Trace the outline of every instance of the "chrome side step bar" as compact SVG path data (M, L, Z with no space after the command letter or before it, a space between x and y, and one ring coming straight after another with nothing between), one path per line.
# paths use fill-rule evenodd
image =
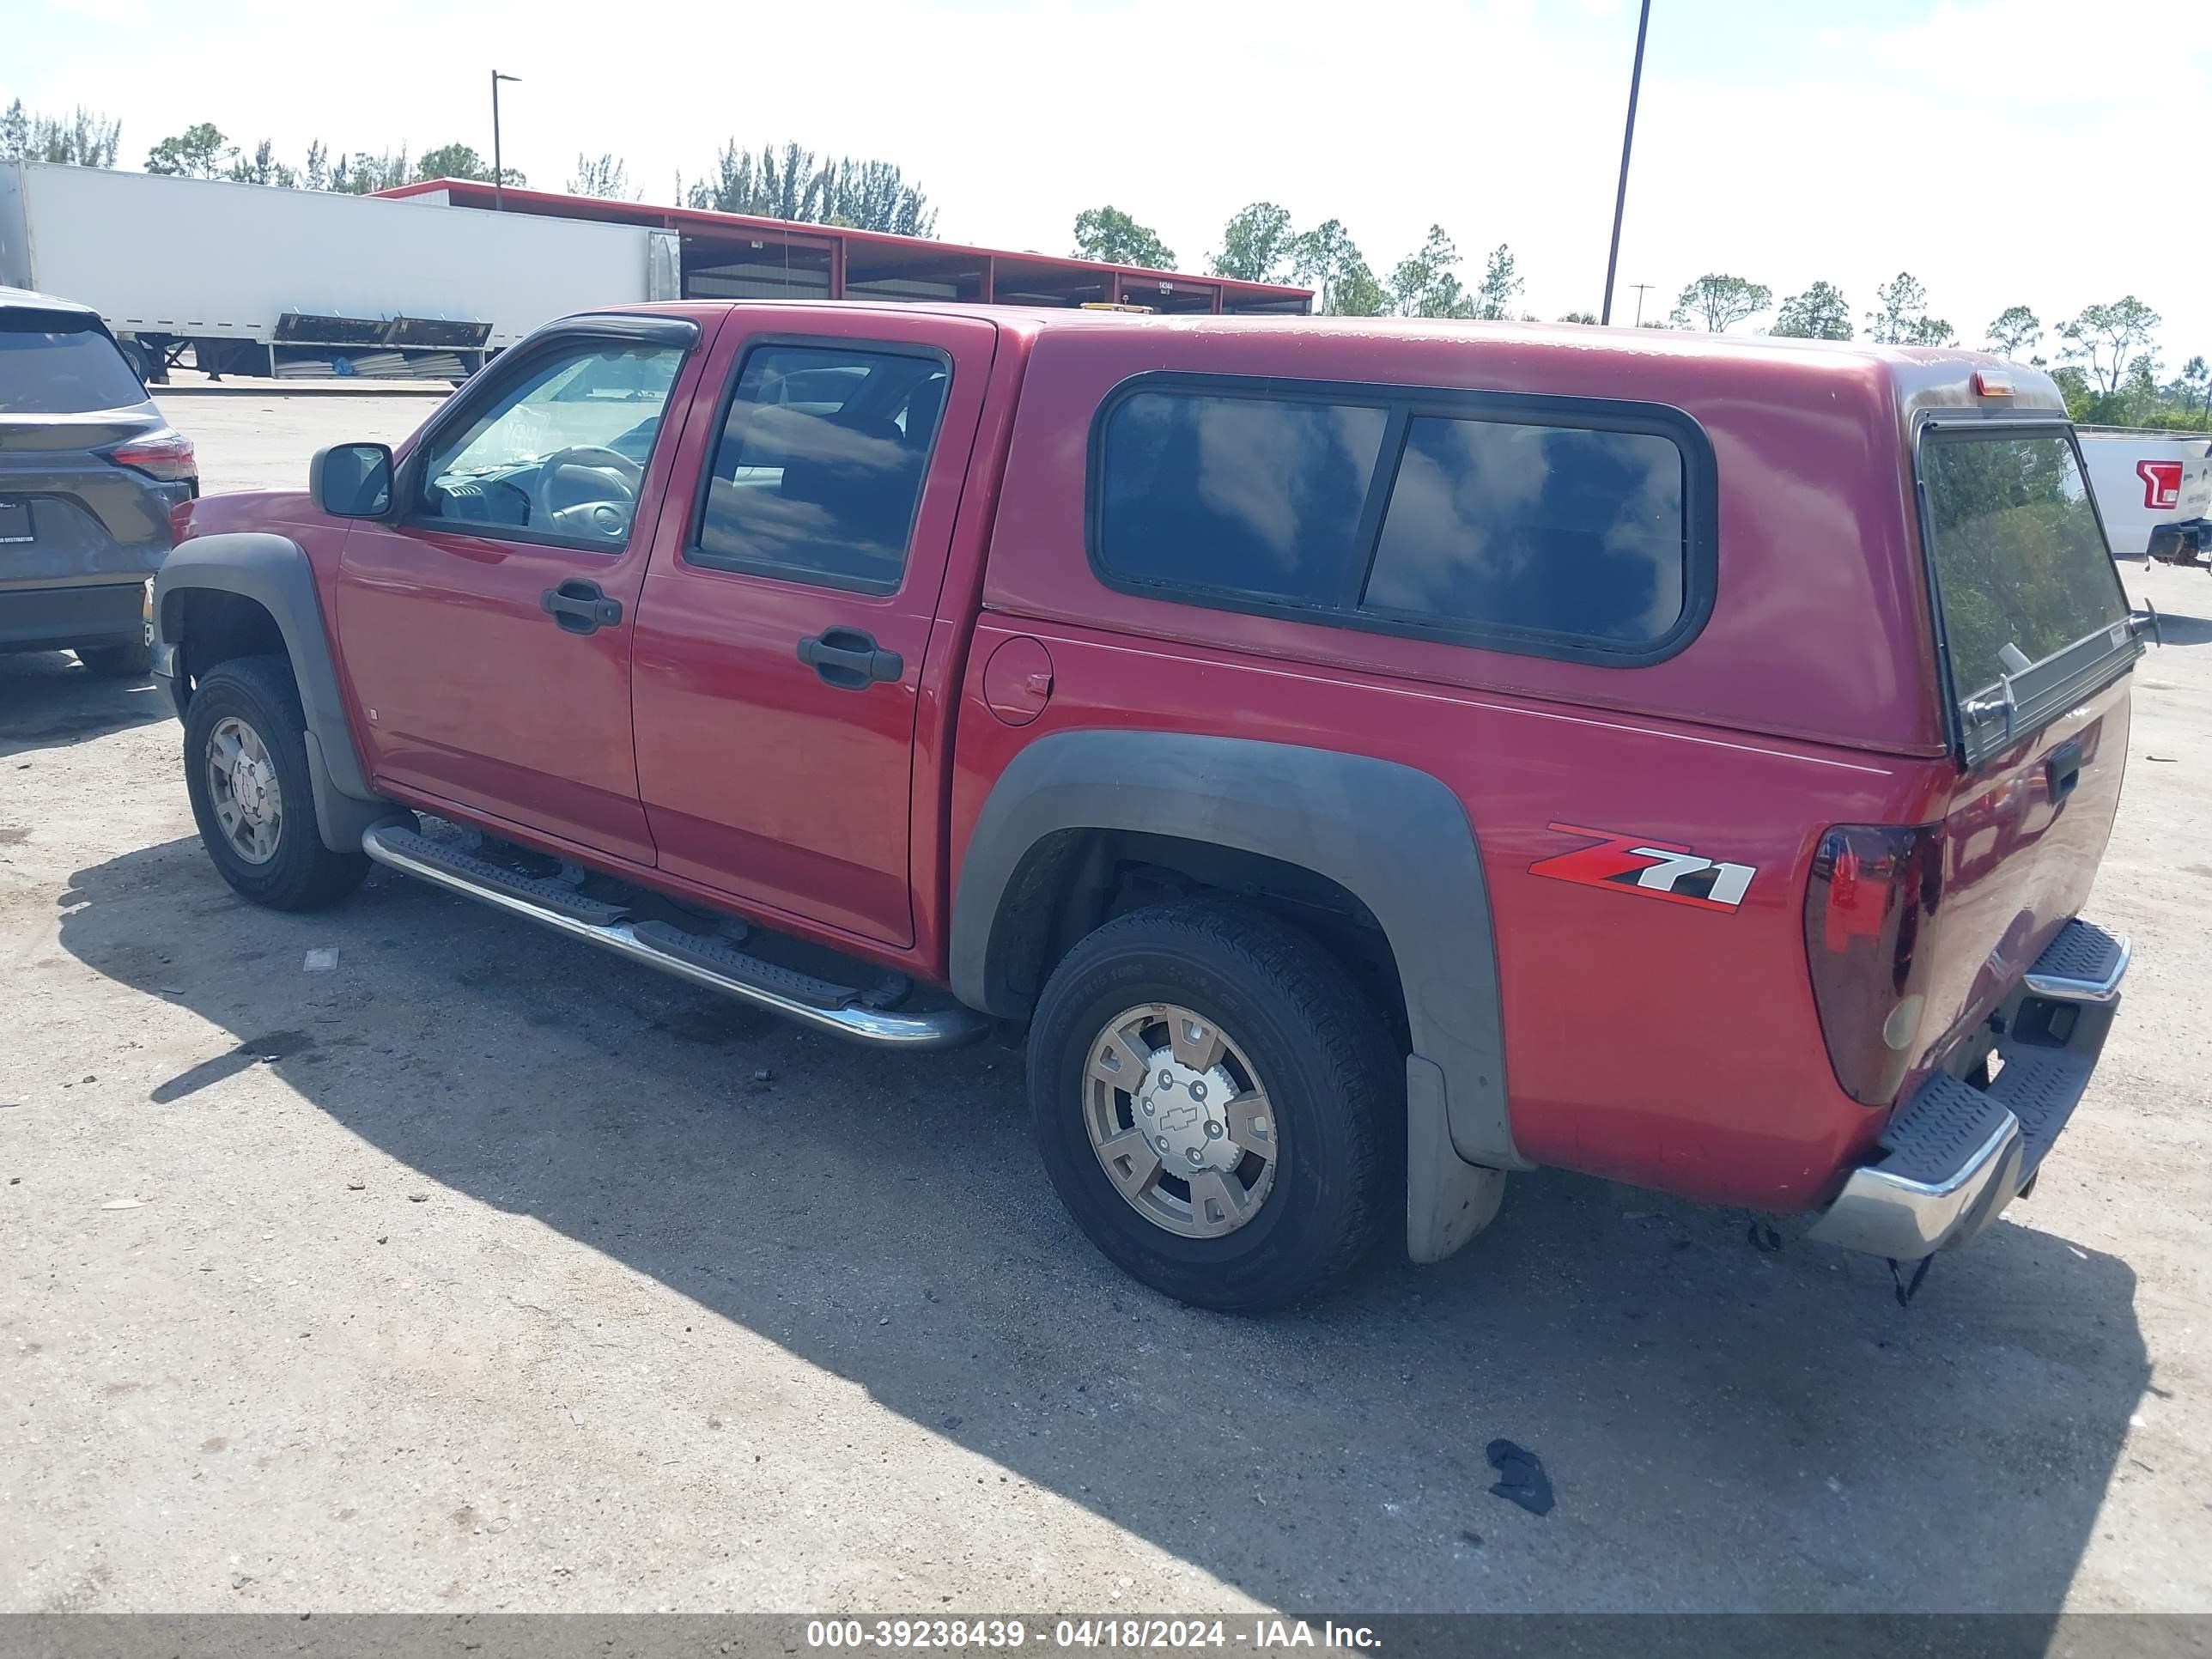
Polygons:
M854 997L835 1006L806 999L825 988L836 988L737 951L726 942L687 934L664 923L596 919L621 909L549 890L561 884L518 877L460 848L450 848L401 825L374 825L363 835L362 852L380 864L592 944L811 1027L872 1046L928 1050L955 1047L981 1038L989 1029L988 1017L961 1006L910 1016L871 1008Z
M2069 921L2024 976L2024 984L2030 994L2054 1000L2085 1003L2106 1003L2115 1000L2131 960L2132 943L2125 935L2116 935L2086 920L2077 918Z

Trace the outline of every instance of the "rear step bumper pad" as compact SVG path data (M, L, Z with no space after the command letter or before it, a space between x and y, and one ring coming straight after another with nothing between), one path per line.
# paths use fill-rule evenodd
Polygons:
M1881 1160L1852 1171L1840 1194L1808 1231L1814 1239L1900 1261L1917 1260L1976 1237L2029 1184L2086 1091L2118 1005L2118 986L2130 961L2130 942L2079 919L2069 922L2027 974L1995 1053L2002 1063L1991 1085L1982 1089L1942 1072L1929 1079L1895 1115L1878 1142Z
M885 1012L854 1001L856 993L797 974L738 951L726 942L690 934L661 922L628 922L623 907L592 901L558 881L527 878L404 828L388 824L372 827L363 836L362 851L381 864L793 1019L866 1044L915 1049L948 1048L975 1040L988 1031L989 1017L962 1006L910 1015Z

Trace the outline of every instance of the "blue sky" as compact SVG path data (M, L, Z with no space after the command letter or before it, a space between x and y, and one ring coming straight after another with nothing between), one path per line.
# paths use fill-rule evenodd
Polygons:
M1014 4L1013 0L848 0L835 8L659 0L610 49L622 14L592 0L391 0L374 7L302 9L275 0L203 0L180 33L168 0L11 0L0 94L50 111L82 102L123 118L126 161L197 119L295 156L315 137L344 149L489 142L485 74L494 65L524 78L505 95L507 157L537 182L559 186L579 150L621 154L649 199L670 200L678 169L696 177L723 139L781 140L899 161L939 205L941 234L991 245L1066 251L1075 212L1109 201L1158 228L1187 267L1202 264L1231 212L1252 199L1278 200L1304 225L1338 216L1382 270L1440 222L1473 267L1498 241L1513 246L1538 315L1598 305L1635 17L1634 0L1279 0L1253 5L1171 0ZM1816 277L1837 282L1863 313L1877 283L1909 268L1970 342L2005 305L2024 302L2049 321L2132 291L2164 313L2166 366L2212 347L2204 145L2193 117L2212 78L2212 0L1655 0L1620 275L1658 309L1701 270L1729 270L1790 294ZM161 52L117 52L120 36L167 41Z

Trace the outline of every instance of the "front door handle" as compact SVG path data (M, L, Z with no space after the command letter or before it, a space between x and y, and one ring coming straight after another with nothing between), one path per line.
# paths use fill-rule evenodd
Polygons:
M566 633L590 635L602 627L619 624L623 615L621 601L607 598L596 582L571 579L544 592L540 605Z
M899 680L903 672L903 659L900 653L879 648L871 634L854 629L837 628L800 640L797 648L798 660L814 668L824 683L841 689L862 690L872 683Z

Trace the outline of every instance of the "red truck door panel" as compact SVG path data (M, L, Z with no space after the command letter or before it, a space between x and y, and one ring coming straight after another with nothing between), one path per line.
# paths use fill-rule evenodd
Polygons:
M638 607L632 685L640 794L662 870L871 940L903 947L914 940L909 818L913 749L922 666L998 331L987 319L758 310L732 314L705 371L720 395L698 398L683 434L683 477L700 477L696 492L664 514Z
M675 443L659 441L664 416L682 410L696 376L697 325L683 319L593 319L590 331L548 337L461 394L400 468L399 487L409 503L397 521L357 523L345 543L337 587L337 626L376 777L641 863L654 857L636 785L629 693L635 614L656 518L667 489Z

